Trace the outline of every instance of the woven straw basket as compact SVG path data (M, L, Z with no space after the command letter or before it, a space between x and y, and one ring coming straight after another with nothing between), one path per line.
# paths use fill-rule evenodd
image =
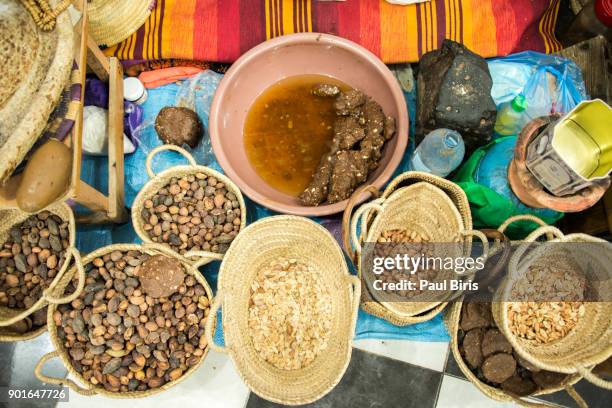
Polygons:
M154 243L149 236L148 232L144 228L145 223L141 216L141 212L144 207L144 202L151 197L168 184L173 177L181 177L198 173L203 173L223 182L227 189L235 194L236 198L240 204L241 216L241 221L240 230L243 230L246 225L246 207L242 193L234 183L224 175L210 168L198 165L192 155L182 148L174 145L162 145L152 150L147 157L146 164L147 172L151 180L140 190L133 203L131 213L132 221L135 231L142 240L147 243ZM176 151L181 154L189 161L190 165L175 166L159 173L155 174L152 169L152 161L155 155L163 151L168 150ZM182 256L192 259L192 264L196 267L204 265L212 261L223 259L224 254L205 251L189 251Z
M481 381L469 368L463 359L459 349L458 336L459 326L463 302L455 302L450 308L446 320L447 327L451 338L451 349L454 357L462 373L484 394L490 398L495 400L504 402L509 401L514 402L522 406L531 407L542 407L557 406L533 402L523 398L509 394L501 389L489 385ZM582 399L576 392L572 386L580 379L580 375L573 375L566 378L562 383L557 386L544 389L540 389L532 396L544 395L563 390L566 390L571 397L577 402L580 407L585 407L586 403Z
M612 389L612 383L604 380L591 373L591 368L612 356L612 302L602 301L584 302L585 313L578 321L577 325L563 338L546 344L541 344L517 337L510 330L508 318L508 309L511 304L507 300L515 283L531 265L558 265L562 262L584 272L588 270L602 276L609 276L609 268L612 263L612 244L604 240L583 234L575 234L565 235L555 227L543 226L531 233L512 256L508 268L508 275L496 291L492 311L496 323L520 356L535 366L550 371L569 374L579 373L587 380L603 388ZM590 243L603 246L604 250L594 250L594 247L582 245L573 246L571 255L565 246L561 249L553 245L560 242L567 243ZM611 293L610 277L602 279L595 290L599 293ZM553 234L554 238L530 251L530 244L543 236Z
M29 316L33 313L51 304L60 304L69 303L80 295L85 283L85 277L79 252L75 247L75 220L71 209L64 203L51 206L47 210L68 222L69 244L64 262L54 279L37 302L28 309L13 309L0 306L0 341L9 341L26 340L36 337L45 331L47 327L43 326L35 330L22 334L13 331L9 326ZM0 242L5 242L9 234L11 227L22 222L31 215L16 209L0 211ZM79 278L76 289L72 294L64 296L64 289L75 275ZM73 256L76 267L68 271Z
M88 6L90 33L97 44L110 46L120 42L127 38L146 22L156 4L156 0L88 0Z
M472 230L472 220L468 202L464 192L455 184L439 177L419 172L406 172L394 179L387 187L381 197L363 205L351 216L355 198L363 192L357 191L348 204L344 214L343 223L344 246L347 253L357 266L360 278L362 277L361 242L376 242L383 231L391 229L404 229L428 235L433 243L453 242L454 238L460 238L466 245L463 252L457 245L457 252L446 256L458 257L470 252L472 236L478 237L483 243L484 253L488 252L488 241L483 233ZM430 320L446 307L447 302L425 302L407 301L401 298L394 302L376 300L376 291L368 287L364 287L362 295L362 308L369 313L382 318L396 325L408 325ZM356 232L360 223L360 233Z
M49 13L34 19L21 0L0 0L0 60L3 64L0 79L0 185L5 184L15 169L23 160L30 149L39 138L47 123L49 116L59 102L62 91L69 77L74 56L74 30L67 11L59 12L68 5L65 0L52 0L48 1ZM46 31L37 24L49 27L54 26L52 31Z
M289 405L299 405L312 402L322 397L335 387L345 372L350 360L352 339L354 332L359 304L360 280L349 273L342 250L328 231L314 222L305 218L292 216L272 216L259 221L246 228L233 243L221 265L217 296L210 312L205 333L213 350L230 354L241 377L252 391L263 398L278 403ZM277 368L260 357L254 348L249 334L248 315L251 283L262 266L279 257L296 258L325 273L321 284L329 289L332 299L332 327L327 346L309 366L296 370L285 370ZM223 324L225 347L214 345L212 325L216 319L216 311L223 306Z
M115 398L141 398L156 394L172 387L185 379L199 368L208 353L209 347L205 349L198 363L190 368L180 377L157 388L143 391L111 392L86 380L82 375L75 370L71 364L68 352L57 335L57 327L52 316L58 306L53 305L48 308L48 326L51 340L56 350L45 355L40 359L35 368L35 375L41 381L52 384L67 386L81 395L90 396L98 394ZM152 255L163 255L180 260L187 274L195 277L196 281L204 287L207 296L212 303L212 290L203 276L184 258L164 246L157 244L115 244L97 249L83 258L83 265L87 265L96 258L101 257L114 251L140 251ZM71 377L87 387L83 387L69 378L53 378L42 373L42 369L47 360L59 357Z

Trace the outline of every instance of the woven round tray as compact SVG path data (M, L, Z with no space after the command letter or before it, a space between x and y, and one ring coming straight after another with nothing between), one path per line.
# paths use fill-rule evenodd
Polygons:
M64 262L54 279L36 303L27 309L16 309L0 306L0 341L9 341L26 340L36 337L46 330L46 325L32 331L21 334L12 330L9 326L27 317L50 304L58 304L69 303L80 295L85 283L84 273L80 256L78 251L75 247L76 236L74 215L70 207L63 203L50 206L47 210L68 222L69 244ZM0 211L0 242L4 243L8 237L11 227L22 222L31 215L17 209ZM75 275L78 279L76 290L70 295L64 296L64 289ZM77 268L67 269L73 259Z
M0 185L6 181L39 137L47 124L49 116L57 104L70 75L74 54L74 33L67 10L63 12L57 17L55 28L51 31L44 31L38 27L29 12L24 8L19 0L0 0L0 65L3 73L0 77L0 158ZM60 0L51 0L50 5L54 8Z
M522 406L538 408L557 406L543 403L538 403L512 395L499 388L491 386L481 381L469 368L463 358L459 349L458 337L459 326L463 302L455 302L449 309L445 320L451 339L451 349L454 358L463 374L471 382L484 394L493 400L507 402L514 402ZM562 383L557 386L544 389L539 389L533 396L545 395L559 391L566 390L571 397L575 400L581 408L587 405L571 386L581 379L581 375L570 375Z
M584 234L573 234L565 235L555 227L543 226L531 233L511 257L508 267L508 275L496 291L492 309L494 318L500 330L507 338L520 356L537 367L551 371L568 374L578 373L597 386L612 390L612 382L604 380L591 373L592 367L612 357L612 302L603 300L584 302L585 312L576 325L564 338L543 344L520 338L512 333L508 319L508 309L512 303L507 300L516 281L533 265L555 265L562 262L580 270L588 277L587 270L592 275L606 277L598 282L597 292L609 294L612 289L610 285L609 270L612 260L612 244L604 240ZM531 244L544 235L555 236L547 242L530 250ZM554 243L573 243L591 243L592 246L580 245L572 246L572 253L568 253L566 245L561 248Z
M447 245L446 250L456 250L447 256L457 257L469 252L473 235L482 240L485 257L488 250L488 240L481 232L472 230L472 220L468 202L464 192L455 184L446 180L426 173L414 172L406 172L394 179L387 187L381 197L363 205L352 214L354 203L351 199L344 214L343 223L344 246L347 253L357 266L359 276L363 278L361 253L363 242L375 243L383 231L391 229L404 229L428 235L433 243L453 242L457 239L465 243L464 250L456 253L460 248ZM362 308L369 313L382 318L396 325L408 325L430 320L445 308L447 302L438 301L428 302L408 301L397 296L397 301L392 301L387 297L382 301L374 289L366 285L362 294ZM359 196L367 186L356 192L353 197Z
M198 363L187 370L177 379L166 383L160 387L143 391L119 392L111 392L98 385L94 385L88 381L72 366L68 352L57 335L57 327L52 316L58 306L52 304L48 309L48 326L50 337L56 351L46 354L40 359L35 368L35 374L38 379L46 383L68 386L76 392L82 395L90 396L98 394L115 398L140 398L156 394L172 387L185 379L199 368L208 353L209 347L205 349ZM205 278L184 258L164 246L157 244L115 244L97 249L83 258L83 265L87 265L95 259L115 251L140 251L152 255L163 255L180 260L187 274L195 277L196 281L203 286L209 301L213 302L212 291ZM42 368L48 360L59 357L71 377L76 379L81 384L85 385L85 388L69 378L53 378L42 373ZM61 290L59 286L54 290Z
M88 0L88 9L90 33L97 44L110 46L120 42L127 38L145 23L152 11L156 5L156 0Z
M350 274L341 249L333 237L325 228L306 218L291 216L271 216L256 222L241 232L231 246L220 267L217 296L210 313L205 332L210 346L216 351L229 353L241 377L252 391L266 400L288 405L298 405L310 403L322 397L334 388L342 377L349 363L352 349L352 343L359 305L360 280ZM271 261L280 257L297 259L324 273L320 283L329 289L332 301L332 327L326 348L308 366L295 370L280 369L262 359L254 348L249 332L248 319L251 283L261 267ZM221 306L223 310L223 327L225 347L215 345L212 336L213 332L211 328L216 319L216 312Z
M144 242L153 243L148 233L144 228L145 222L141 216L141 212L144 208L144 202L156 194L157 192L168 184L172 178L201 173L211 176L223 182L229 192L234 193L240 205L241 215L241 220L240 231L242 231L246 225L246 206L242 194L236 185L228 178L224 175L210 168L198 165L192 155L182 148L174 145L162 145L152 150L147 157L146 164L147 172L151 180L140 190L133 203L131 212L132 222L135 230L138 235ZM156 154L169 150L175 151L181 154L189 161L190 165L175 166L159 173L155 174L152 169L152 161ZM189 251L182 255L192 260L192 264L197 267L215 260L219 260L223 259L224 254L205 251Z

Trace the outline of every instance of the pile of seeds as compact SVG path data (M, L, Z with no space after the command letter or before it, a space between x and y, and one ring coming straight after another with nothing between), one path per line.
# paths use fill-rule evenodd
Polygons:
M548 262L546 266L531 265L522 277L516 280L511 290L511 299L514 301L534 301L579 302L584 300L587 287L587 281L585 276L579 272L564 265L552 265Z
M172 178L167 186L161 189L152 197L144 202L144 207L141 212L141 216L144 221L144 228L153 242L165 243L181 254L191 250L200 250L220 253L224 253L238 233L241 225L241 211L240 204L235 194L227 189L224 183L211 176L201 173L179 177Z
M513 334L521 338L535 341L542 344L548 343L565 337L576 325L585 312L585 306L583 302L512 302L508 310L508 314L509 326Z
M375 249L375 256L392 258L399 254L401 256L406 255L410 258L433 254L433 247L430 241L430 237L424 234L404 229L384 230L378 239ZM432 269L419 269L414 274L401 270L386 270L376 278L385 283L398 283L402 281L407 281L414 282L416 289L412 290L398 290L394 291L388 290L385 292L395 294L406 297L417 296L425 291L418 289L420 280L434 281L439 271Z
M12 227L9 231L8 237L0 250L0 306L19 309L26 309L30 307L41 297L42 293L51 283L63 265L66 254L66 249L69 245L69 236L68 223L49 211L44 211L29 217L21 223ZM41 309L28 318L13 325L12 329L22 333L46 324L46 309Z
M251 286L248 321L253 346L262 359L281 369L293 370L308 366L327 345L332 323L331 296L328 289L321 285L322 279L320 273L310 266L293 259L280 258L267 264L259 270Z
M205 319L209 312L209 302L204 287L198 283L194 277L186 274L180 262L164 256L150 256L139 251L115 251L94 260L85 266L87 278L85 288L81 296L69 304L59 306L53 315L59 338L69 355L72 366L88 381L113 392L141 391L158 388L164 384L179 378L188 370L199 363L207 346L204 334ZM165 282L170 280L173 284L164 284L161 289L154 286L154 282Z
M460 328L458 333L459 347L463 359L472 372L482 381L487 384L518 396L528 396L541 389L549 389L560 384L566 377L566 375L547 371L539 369L518 356L509 342L497 327L491 313L491 303L477 302L467 298L462 307L460 322Z

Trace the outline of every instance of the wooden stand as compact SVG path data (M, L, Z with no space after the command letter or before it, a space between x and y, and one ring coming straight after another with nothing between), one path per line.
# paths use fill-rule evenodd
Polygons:
M82 87L78 114L69 137L65 138L65 143L70 146L73 152L73 166L70 187L64 198L71 199L89 209L92 213L75 217L79 223L105 223L109 222L122 223L128 221L128 213L124 205L124 162L123 139L123 74L122 67L118 59L113 57L107 58L92 39L88 35L88 27L86 1L80 0L74 4L82 13L80 21L75 25L75 60L80 71ZM108 196L81 180L83 113L85 82L86 73L88 66L101 80L109 82L108 137ZM0 188L0 208L16 208L15 196L21 177L20 173L8 180L4 187Z

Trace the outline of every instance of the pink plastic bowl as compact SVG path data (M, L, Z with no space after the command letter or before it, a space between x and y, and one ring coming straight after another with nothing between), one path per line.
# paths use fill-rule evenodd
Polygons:
M385 113L397 119L397 134L385 147L380 165L367 181L379 188L388 180L399 164L407 146L409 123L405 100L398 82L388 68L373 54L364 48L350 41L331 35L316 33L303 33L279 37L261 44L247 52L232 65L220 83L213 100L210 115L210 134L213 150L223 170L247 196L259 204L282 213L309 216L319 216L337 213L345 209L346 201L314 207L302 206L296 198L274 189L258 176L248 160L243 143L243 131L245 119L252 103L266 89L283 78L305 74L321 74L336 78L355 88L361 89L376 100L383 108ZM369 197L364 193L359 202Z

